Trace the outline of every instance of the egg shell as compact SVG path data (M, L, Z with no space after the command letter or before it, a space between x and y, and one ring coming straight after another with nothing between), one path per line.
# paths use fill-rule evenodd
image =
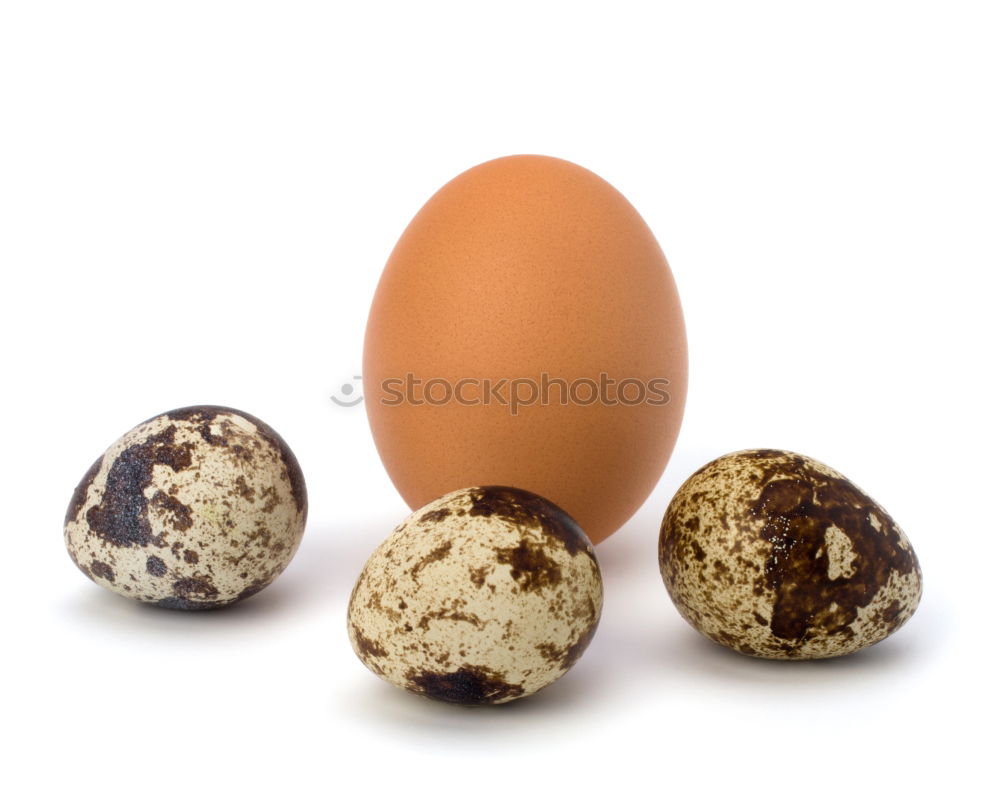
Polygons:
M575 663L594 636L602 607L603 587L592 545L577 524L564 512L537 495L506 487L479 487L455 491L414 512L373 552L352 592L348 613L348 632L355 651L364 664L388 682L426 697L464 705L499 704L528 695L557 680Z
M412 509L452 490L485 483L508 485L540 494L573 515L595 544L608 537L636 512L662 475L680 428L687 387L687 358L684 322L674 279L655 237L633 206L607 182L580 166L552 157L524 155L493 160L464 172L439 190L414 217L391 254L374 296L365 337L363 375L365 404L377 448L391 480ZM439 379L456 388L462 380L478 381L440 404L448 389L427 387L428 402L413 404L424 392L398 403L406 375L423 382ZM534 397L529 383L518 384L518 399L536 400L512 413L513 385L497 386L497 381L533 381L538 393ZM585 403L593 395L603 373L610 382L601 399L619 404L559 404L564 400ZM645 389L622 382L629 378L641 381ZM541 404L543 389L550 404Z
M299 464L286 443L268 425L241 411L213 406L199 406L174 410L141 423L115 442L92 466L74 492L66 517L64 532L66 546L73 561L95 583L121 595L163 607L191 610L221 607L248 597L266 587L285 569L301 542L307 514L306 488Z
M922 578L918 560L904 533L883 508L841 474L809 457L780 450L747 450L726 455L702 467L684 483L673 498L663 520L659 542L660 569L669 594L685 619L708 638L750 656L778 659L812 659L844 655L872 645L892 634L913 615L921 596Z

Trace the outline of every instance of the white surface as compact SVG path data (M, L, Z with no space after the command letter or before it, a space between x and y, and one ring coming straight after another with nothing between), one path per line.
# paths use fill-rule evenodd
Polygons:
M996 702L997 283L1000 150L998 10L990 3L523 4L379 4L9 2L0 7L0 245L4 367L3 730L5 784L139 785L392 784L615 784L864 785L988 778ZM618 187L646 217L671 261L687 314L691 362L690 404L674 458L654 495L627 526L598 549L606 580L606 609L594 644L567 677L533 698L495 709L462 710L411 697L371 676L350 651L344 624L347 596L366 555L407 512L381 468L361 409L335 409L326 397L359 371L365 316L382 264L408 220L439 185L471 165L515 151L555 154L589 167ZM856 656L822 663L776 664L739 657L702 639L677 616L661 584L655 556L659 519L678 484L704 462L733 449L767 446L803 451L844 472L883 504L913 540L925 573L925 599L913 620L888 641ZM227 611L192 616L142 607L98 589L73 567L62 546L62 517L76 482L103 448L136 423L169 408L198 403L233 405L265 419L290 442L305 469L312 509L304 543L288 571L266 592Z

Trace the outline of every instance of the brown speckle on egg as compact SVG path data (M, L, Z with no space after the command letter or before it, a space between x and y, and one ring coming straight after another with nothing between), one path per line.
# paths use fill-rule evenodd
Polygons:
M305 485L299 464L284 441L268 425L241 411L210 405L173 410L142 423L121 437L91 467L75 491L67 512L64 533L67 548L75 563L95 582L122 595L168 608L199 609L222 607L265 588L289 563L301 540L307 512ZM260 552L253 549L259 543L270 549ZM266 495L251 494L254 489L267 491ZM92 557L84 565L81 556Z
M873 644L893 633L915 612L923 585L918 560L907 538L883 508L843 476L815 460L794 453L772 450L751 450L726 455L706 465L685 482L671 501L661 527L659 547L660 570L671 597L685 619L709 638L748 655L779 659L808 659L844 655Z
M449 672L413 671L408 675L409 684L408 688L420 694L447 702L465 705L496 704L520 697L525 694L524 686L506 683L500 674L485 667L464 664L457 669Z
M558 679L577 661L593 637L599 619L603 596L600 573L591 543L569 515L539 496L510 487L475 487L453 492L413 513L373 552L354 587L348 611L348 633L357 655L373 672L395 685L424 696L447 702L470 705L503 703L532 693Z

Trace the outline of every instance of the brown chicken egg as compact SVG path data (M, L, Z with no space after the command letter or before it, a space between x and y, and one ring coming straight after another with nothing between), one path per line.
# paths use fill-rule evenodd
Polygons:
M905 535L883 508L838 472L812 459L786 451L753 450L724 455L695 472L678 490L664 516L659 541L660 569L670 596L685 619L708 638L747 655L777 659L811 659L845 655L879 642L897 630L913 615L921 596L922 580L918 559Z
M580 166L553 157L522 155L493 160L466 171L440 189L412 219L389 258L373 300L365 340L363 370L365 404L377 448L392 481L412 509L452 490L488 482L533 490L572 514L595 544L609 536L637 510L660 478L674 445L684 409L687 374L686 338L680 302L669 266L653 234L633 206L607 182Z
M95 583L120 595L162 607L191 610L217 608L248 597L269 585L287 566L301 541L307 512L305 483L298 462L287 445L270 427L247 413L228 408L200 406L174 410L143 422L122 436L92 465L77 488L68 508L64 528L65 543L73 562Z

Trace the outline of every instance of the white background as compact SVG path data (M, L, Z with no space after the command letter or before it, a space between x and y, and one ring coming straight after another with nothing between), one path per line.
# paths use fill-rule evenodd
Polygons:
M998 9L993 3L434 4L35 2L0 5L0 245L3 353L2 732L6 784L139 785L477 785L481 784L864 785L991 780L996 729L997 381L1000 144ZM606 611L593 646L563 679L534 697L504 707L467 710L415 698L376 679L354 656L345 633L346 598L367 554L408 511L381 468L362 409L336 409L327 397L359 371L366 314L382 265L406 223L437 187L466 168L504 153L556 154L595 170L629 197L660 239L678 282L690 335L689 407L672 463L645 507L598 551L606 582ZM662 587L655 554L659 521L674 490L699 465L730 450L770 446L808 453L848 475L887 508L913 541L925 571L925 597L914 619L885 643L845 659L794 664L749 660L705 641L679 618ZM136 423L167 409L198 403L233 405L270 422L294 448L305 470L312 509L304 543L286 573L262 594L221 613L181 614L132 604L90 584L65 555L60 527L76 482L107 445Z

